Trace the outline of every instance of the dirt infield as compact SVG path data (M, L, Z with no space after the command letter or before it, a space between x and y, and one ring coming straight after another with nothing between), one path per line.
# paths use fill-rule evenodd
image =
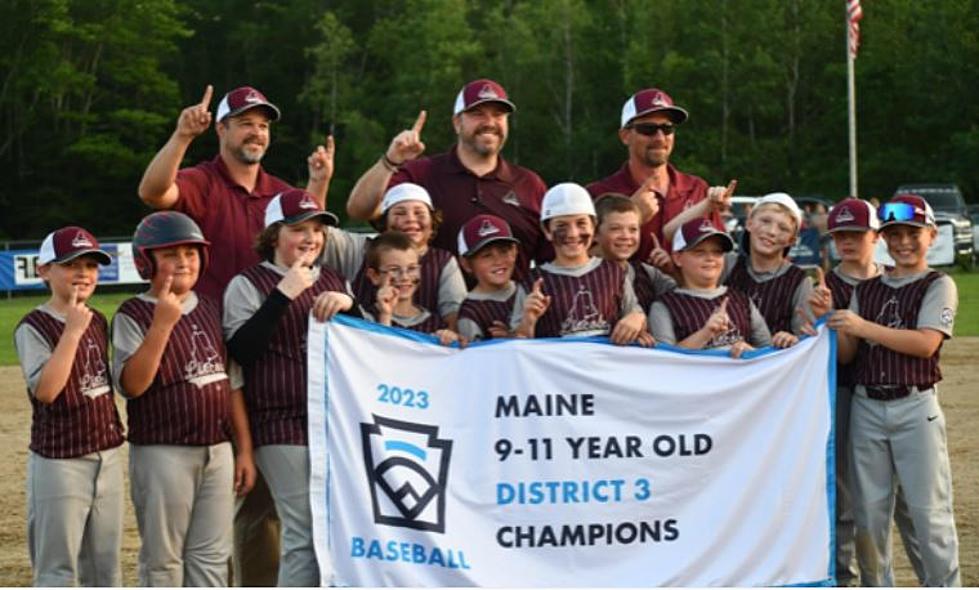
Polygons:
M955 507L961 549L960 558L964 584L970 587L979 585L979 433L979 342L979 338L958 338L945 347L942 360L945 378L940 387L940 399L947 415L949 442L954 477ZM0 586L29 586L31 578L25 535L25 473L30 421L30 406L25 397L23 380L18 367L0 367L0 448L7 448L8 464L0 472ZM131 586L136 584L136 558L139 542L131 504L127 501L126 532L122 555L125 584ZM903 585L917 585L897 540L895 551L898 557L898 584Z

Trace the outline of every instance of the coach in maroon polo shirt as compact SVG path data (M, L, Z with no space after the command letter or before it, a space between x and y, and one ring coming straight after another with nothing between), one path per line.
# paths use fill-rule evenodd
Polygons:
M279 119L281 111L259 91L250 87L240 87L228 93L218 105L216 130L220 147L217 157L190 168L178 169L191 142L209 128L212 119L209 107L213 90L209 84L200 103L187 107L181 112L174 132L146 169L139 187L140 198L153 209L173 209L186 213L198 223L211 245L210 261L195 290L220 302L226 286L238 272L260 261L253 247L254 238L263 230L265 208L275 195L292 187L284 181L265 172L260 163L270 143L270 123ZM307 188L323 208L332 170L332 138L327 138L326 147L319 145L309 158L309 181Z
M420 159L425 147L420 134L427 115L422 111L412 128L399 133L379 160L357 182L347 202L347 212L354 219L370 220L377 217L383 194L390 186L410 181L427 188L436 209L441 210L444 218L432 245L457 253L457 237L460 227L477 214L491 213L507 220L520 244L516 271L517 279L528 273L530 260L545 261L552 257L553 253L540 228L540 205L547 186L535 172L508 162L500 154L508 135L508 116L515 108L502 86L492 80L482 79L467 83L456 97L452 120L458 139L456 145L446 153Z
M672 98L661 90L652 88L639 91L627 100L622 109L619 138L628 149L628 159L618 171L607 177L589 184L586 188L594 198L606 193L619 193L632 196L644 214L640 247L636 255L639 260L646 260L655 245L650 235L655 234L661 246L669 252L670 240L664 238L664 226L687 209L697 208L687 215L708 216L719 229L724 229L719 213L734 187L711 187L701 178L681 172L668 162L673 150L677 127L688 118L687 110L674 105Z

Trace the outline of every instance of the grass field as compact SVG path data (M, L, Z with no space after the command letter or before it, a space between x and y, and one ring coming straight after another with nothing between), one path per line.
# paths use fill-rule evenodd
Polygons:
M0 366L17 364L17 360L13 345L13 332L19 320L31 309L46 300L47 295L26 295L0 301ZM956 336L979 336L979 272L967 273L958 272L952 274L958 286L959 306L955 329ZM93 305L110 319L120 303L133 295L130 293L110 293L106 294L97 294L93 299Z

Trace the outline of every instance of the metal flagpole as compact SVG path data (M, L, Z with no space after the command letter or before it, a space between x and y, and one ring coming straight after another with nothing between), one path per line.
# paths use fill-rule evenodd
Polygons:
M856 131L855 62L857 52L859 45L859 22L863 16L860 0L846 0L846 41L848 93L849 153L850 175L850 195L858 198L857 154Z
M856 125L855 70L855 61L847 42L848 99L849 143L849 160L850 196L858 197L857 160Z

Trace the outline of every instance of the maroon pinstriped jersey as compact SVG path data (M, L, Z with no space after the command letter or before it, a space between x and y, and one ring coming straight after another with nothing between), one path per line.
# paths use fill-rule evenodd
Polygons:
M634 272L633 286L636 296L641 308L644 312L648 312L652 303L656 300L656 296L655 287L650 276L643 267L643 262L636 260L630 260L629 263L633 268Z
M757 282L748 271L746 257L740 255L726 282L727 285L748 296L758 309L772 334L781 331L791 332L794 313L793 304L793 297L801 281L806 280L805 272L793 264L781 275L765 282Z
M213 299L198 294L198 303L190 313L182 315L170 334L157 373L148 389L141 396L127 400L127 407L130 443L148 445L157 444L194 446L215 444L229 440L231 431L230 408L230 384L225 372L226 352L223 344L220 311ZM131 317L145 334L152 322L155 304L138 297L125 301L116 312Z
M942 379L939 364L940 348L929 358L920 358L900 353L884 346L870 343L861 339L857 355L856 383L867 386L895 385L914 386L925 389ZM862 282L855 290L861 317L887 327L899 329L916 329L918 316L926 291L932 283L941 277L942 273L932 271L920 279L896 289L885 284L880 276Z
M78 457L86 454L119 446L124 442L122 425L114 402L108 368L108 328L106 319L100 312L93 310L92 320L80 340L66 386L52 404L44 404L29 394L32 407L32 422L29 449L46 458L58 459ZM18 325L27 324L39 333L53 352L66 325L46 312L35 309L26 315Z
M851 297L854 290L854 286L843 279L835 272L831 271L825 274L825 283L832 293L833 308L838 310L849 308Z
M542 292L552 297L550 305L536 323L535 337L558 337L580 335L608 335L619 319L623 295L622 288L626 272L615 262L603 260L596 268L579 277L553 273L539 267L532 270L531 276L523 286L528 294L537 278L543 278Z
M508 325L512 314L513 306L516 295L516 289L513 294L505 301L501 301L486 299L476 299L468 298L463 301L459 311L459 320L468 319L474 322L480 329L484 340L491 339L490 327L496 322L501 322L504 326Z
M254 447L273 444L290 445L308 445L307 406L307 366L306 362L308 317L316 296L327 291L346 293L346 282L337 272L325 267L320 267L320 275L313 285L292 300L275 329L264 354L250 366L243 369L245 380L244 392L249 415ZM259 263L241 273L266 299L282 279L282 275Z
M424 255L419 260L421 276L419 285L415 295L415 303L437 315L439 307L439 284L443 270L453 257L452 253L439 248L430 247ZM365 309L373 306L376 301L377 289L366 275L366 256L365 261L353 281L351 287L356 299Z
M443 319L436 313L429 312L429 316L423 321L413 325L404 325L398 322L396 317L392 319L392 324L399 327L422 333L431 334L441 329L448 328Z
M834 309L848 309L855 286L847 282L839 276L836 272L831 271L825 274L825 282L827 286L831 291ZM837 385L851 388L855 383L857 362L852 362L848 364L837 364Z
M729 330L712 338L703 348L713 348L729 346L741 340L747 341L751 334L751 313L750 302L746 296L730 287L727 292L712 299L708 299L685 293L673 291L664 293L660 300L668 309L672 319L676 341L680 342L699 330L704 326L709 318L720 306L723 300L727 299L727 312L732 324Z

